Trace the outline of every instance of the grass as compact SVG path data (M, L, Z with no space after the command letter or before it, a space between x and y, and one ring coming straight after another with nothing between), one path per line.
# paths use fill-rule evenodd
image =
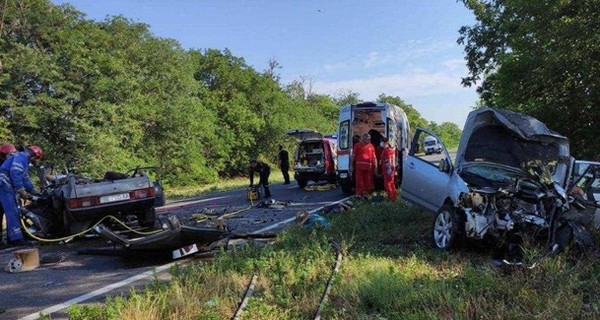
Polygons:
M210 192L227 191L247 187L249 184L249 177L238 177L230 179L222 180L209 184L193 185L182 187L169 187L165 188L167 201L171 200L175 200L197 196ZM269 179L269 183L279 183L285 181L281 172L276 166L272 166L271 173ZM259 178L256 174L254 182L258 183ZM293 172L290 170L290 179L293 179Z
M433 249L429 242L432 215L406 204L359 204L356 209L329 217L331 224L329 229L292 227L279 236L273 244L262 248L247 246L237 250L220 252L211 262L201 261L172 269L173 279L169 284L152 283L144 292L131 292L128 297L113 298L102 305L74 307L70 310L70 319L226 319L231 318L253 273L258 273L258 284L241 319L312 319L336 258L329 239L336 239L342 246L344 259L323 315L323 319L595 319L600 318L600 261L596 253L578 261L565 253L545 260L532 270L517 267L501 268L492 266L489 250L474 247L448 253ZM531 262L542 254L542 248L528 245L525 260Z

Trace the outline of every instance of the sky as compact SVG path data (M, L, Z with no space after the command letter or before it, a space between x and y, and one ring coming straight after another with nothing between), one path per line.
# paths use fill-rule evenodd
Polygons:
M362 100L373 101L382 93L391 96L398 96L417 109L426 120L440 123L448 121L456 123L462 129L467 115L478 99L475 88L461 87L461 77L467 76L463 47L457 44L459 27L476 23L473 14L456 0L210 0L52 0L54 4L70 3L90 19L101 21L109 16L122 15L134 21L148 24L153 35L177 40L185 49L229 49L233 55L244 58L247 64L261 72L267 68L269 60L274 59L283 67L278 70L283 84L303 78L313 83L313 92L335 96L350 91L357 92Z

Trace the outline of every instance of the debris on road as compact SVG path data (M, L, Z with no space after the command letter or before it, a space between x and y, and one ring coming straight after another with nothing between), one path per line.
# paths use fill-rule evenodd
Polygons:
M40 265L39 253L37 248L31 248L29 249L24 249L18 250L14 252L14 257L8 263L5 268L6 272L12 273L23 272L32 270L36 268Z

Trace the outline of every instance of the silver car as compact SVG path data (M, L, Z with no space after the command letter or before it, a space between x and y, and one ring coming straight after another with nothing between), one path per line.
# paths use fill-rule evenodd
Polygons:
M570 155L568 139L550 130L542 123L532 117L513 112L488 108L483 108L469 113L458 149L454 157L435 133L417 127L408 157L404 163L404 175L402 183L402 197L435 213L431 235L434 246L446 250L455 247L466 239L489 240L497 244L517 238L520 234L533 232L541 238L556 243L571 238L578 233L585 237L590 236L581 232L583 216L594 212L599 200L597 191L600 180L600 163L575 161ZM438 155L427 155L419 148L430 135L442 144L442 153ZM579 194L577 205L573 205L576 188L588 188ZM580 241L589 242L587 238Z

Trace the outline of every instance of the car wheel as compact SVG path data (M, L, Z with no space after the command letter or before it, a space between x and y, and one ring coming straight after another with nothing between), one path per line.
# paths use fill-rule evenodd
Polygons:
M297 179L298 186L301 188L305 188L307 185L307 180L301 179Z
M462 241L464 233L460 231L462 226L464 229L464 223L459 217L454 208L451 205L447 204L441 207L434 216L432 232L432 241L434 246L443 250L450 250L456 248Z

